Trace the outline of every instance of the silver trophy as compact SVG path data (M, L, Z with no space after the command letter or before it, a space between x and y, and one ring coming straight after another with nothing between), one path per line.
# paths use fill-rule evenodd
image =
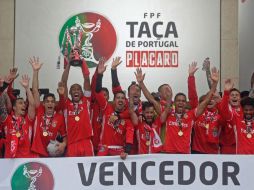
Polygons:
M70 65L75 66L81 66L82 62L81 49L80 50L82 35L81 37L80 33L81 35L80 30L78 27L74 26L72 26L70 29L69 33L73 36L74 42L71 52L70 57Z
M98 62L94 57L93 45L91 41L95 33L99 31L101 26L101 21L99 18L96 23L81 23L79 18L77 17L76 16L75 25L71 27L68 31L73 40L73 44L69 37L69 41L73 51L71 55L71 60L76 60L69 64L76 66L81 64L77 61L80 59L81 61L83 58L87 61L93 62L97 64L98 64ZM67 36L67 41L68 39L68 34Z
M27 178L31 180L30 186L29 186L28 190L36 190L36 186L33 184L36 182L37 178L41 176L42 172L42 168L40 166L39 170L28 170L26 166L24 166L23 169L23 175Z

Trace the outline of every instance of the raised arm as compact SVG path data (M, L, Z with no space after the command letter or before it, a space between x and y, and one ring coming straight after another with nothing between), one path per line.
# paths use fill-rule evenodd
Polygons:
M38 108L40 106L40 102L39 85L38 74L43 64L44 63L40 63L39 58L39 57L32 56L34 57L29 59L29 63L30 63L33 69L33 73L32 86L32 91L34 98L35 103L35 107Z
M146 87L144 83L145 74L142 73L142 69L141 68L137 68L135 73L136 79L143 93L147 100L153 104L156 112L157 112L158 115L161 114L160 104L159 104L151 94L147 88Z
M10 71L8 75L4 77L4 80L2 80L1 84L2 82L2 85L0 87L0 95L14 80L15 79L18 77L17 70L17 68L13 68L11 69L10 70Z
M195 73L198 69L197 64L197 62L191 62L193 63L189 65L189 69L188 72L189 70L188 85L188 96L190 105L192 109L197 107L198 103L198 97L196 89L195 78Z
M82 71L82 72L84 80L84 89L85 93L87 92L91 92L90 76L90 73L86 62L83 58L82 63L82 67L81 65Z
M160 118L161 123L165 123L167 119L168 115L172 110L172 92L168 97L167 95L167 99L166 102L168 103L166 103L164 111L161 113Z
M211 75L212 85L210 90L203 101L198 105L196 112L196 117L200 116L205 110L209 102L212 98L214 93L215 93L219 79L219 72L214 66L211 71Z
M230 79L226 79L224 85L224 92L222 100L220 104L220 110L219 108L220 113L224 120L228 121L232 121L233 117L233 114L229 107L229 98L230 90L233 88L234 84L232 80Z
M121 58L122 57L115 57L117 58L113 58L112 64L111 67L111 71L112 85L112 89L113 93L115 93L119 91L122 91L122 89L120 85L120 83L118 79L117 71L117 67L122 63Z
M66 90L64 95L66 99L68 96L68 92L67 88L68 89L67 85L69 74L70 69L69 58L68 60L67 56L65 56L65 64L66 62L65 68L62 74L61 81L63 84Z
M20 83L22 85L26 92L28 100L28 117L32 120L34 120L35 116L35 103L33 95L29 87L29 83L30 79L28 76L29 75L23 75L21 80Z
M137 126L138 124L138 117L135 111L134 104L133 94L135 93L135 86L133 86L130 88L129 97L129 112L131 120L134 126Z
M104 96L102 92L102 82L103 74L106 70L107 65L105 65L105 61L104 60L100 60L98 65L97 68L98 73L96 83L95 96L97 101L98 101L100 108L104 109L106 107L107 103L107 101Z
M65 91L68 89L65 89L65 84L64 86L63 82L59 82L58 85L57 91L59 95L59 101L56 107L56 111L60 111L65 109L65 102L67 97L65 95Z

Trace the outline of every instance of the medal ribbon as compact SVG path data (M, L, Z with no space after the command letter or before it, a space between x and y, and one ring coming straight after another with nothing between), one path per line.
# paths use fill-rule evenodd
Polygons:
M147 147L151 147L152 152L158 152L160 151L162 147L162 143L159 135L155 129L155 128L152 127L147 124L144 124L145 133L146 133L145 135L146 141L150 141L150 145Z
M184 113L180 115L182 116L179 117L178 114L175 113L176 121L178 123L179 131L182 131L182 120Z
M246 120L245 119L246 129L247 133L251 133L252 131L252 126L253 120L248 121Z
M45 115L47 114L44 114L43 119L43 132L48 132L48 130L50 126L51 125L53 120L54 114L50 117L49 116L49 120L48 117Z
M114 115L118 117L117 118L113 123L113 127L116 131L121 123L120 115L119 112L114 112Z
M24 120L22 117L17 117L17 119L14 115L12 118L14 123L15 132L17 133L19 132L22 136L23 130L24 132L23 128ZM16 134L11 136L11 143L10 147L11 145L10 152L11 156L13 159L16 155L17 149L18 149L19 139L16 135Z
M79 103L73 103L74 107L74 113L76 117L80 112L79 105Z
M153 132L152 128L147 124L144 124L145 134L146 141L150 141L150 133L151 135L152 137L152 132Z

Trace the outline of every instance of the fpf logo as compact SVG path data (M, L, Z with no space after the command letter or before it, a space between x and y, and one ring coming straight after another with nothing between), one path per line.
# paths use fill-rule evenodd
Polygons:
M53 190L54 184L54 179L52 174L49 168L44 164L36 162L28 162L30 163L23 164L18 167L14 173L11 180L11 184L12 190L34 190L38 189Z
M99 61L99 58L104 57L107 61L111 57L116 47L117 38L115 30L113 26L108 19L101 15L96 13L89 12L85 12L73 16L66 21L61 30L59 36L59 44L61 51L61 53L68 57L70 51L76 47L80 48L81 52L81 56L85 59L89 67L96 67Z

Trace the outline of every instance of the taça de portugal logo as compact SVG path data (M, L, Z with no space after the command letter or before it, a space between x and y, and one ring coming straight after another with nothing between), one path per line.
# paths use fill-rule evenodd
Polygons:
M44 164L36 162L28 162L30 163L23 164L18 167L12 177L11 182L12 190L53 190L54 184L54 179L52 174L48 167Z
M116 41L117 41L115 29L108 19L101 15L96 13L89 12L85 12L73 16L66 21L61 29L59 36L59 45L61 52L65 55L69 55L71 50L77 47L81 50L81 55L86 61L89 67L96 67L98 63L100 58L103 57L107 60L111 57L116 47Z

